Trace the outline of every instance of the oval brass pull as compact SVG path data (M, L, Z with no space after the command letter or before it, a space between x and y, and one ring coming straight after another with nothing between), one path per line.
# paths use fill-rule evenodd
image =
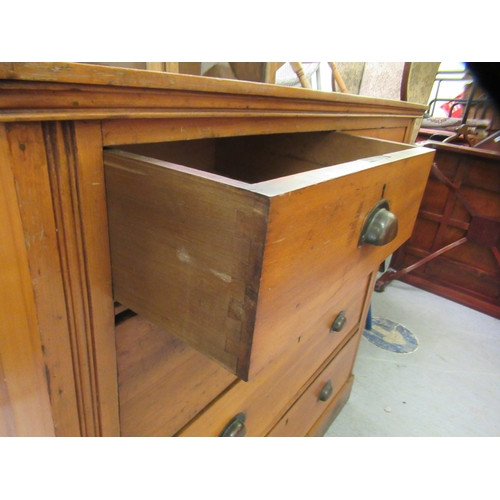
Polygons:
M363 227L360 238L358 242L358 248L362 246L365 243L378 246L382 246L387 244L394 240L397 235L398 229L398 221L396 215L390 212L389 208L389 204L387 200L383 199L377 203L368 216Z
M328 381L324 386L322 389L318 398L319 401L326 401L330 398L333 393L333 388L331 380L328 380Z
M342 310L335 319L330 330L332 332L340 332L344 327L347 321L344 310L343 312Z
M233 418L226 426L221 433L219 437L244 437L246 433L246 427L244 423L246 419L245 413L240 413Z

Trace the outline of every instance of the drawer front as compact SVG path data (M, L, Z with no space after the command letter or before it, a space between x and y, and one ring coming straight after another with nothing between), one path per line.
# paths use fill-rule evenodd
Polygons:
M315 423L328 408L330 402L335 398L350 376L354 362L362 330L360 330L345 346L308 388L304 393L283 417L267 436L274 437L284 437L305 436Z
M237 378L213 361L140 316L136 316L117 325L115 329L119 390L119 407L121 436L171 436L181 428Z
M196 141L175 146L172 161L180 162L183 157L194 166L175 164L153 159L127 152L105 152L105 158L113 281L115 299L210 357L243 380L250 380L293 344L297 334L308 332L311 317L317 317L325 304L330 304L339 287L365 277L410 236L434 152L399 144L336 133L290 134L216 142L211 145L204 140L197 154ZM399 219L398 235L385 246L358 245L361 232L371 210L382 198L387 200L390 209ZM221 176L216 172L239 175L237 179Z
M242 412L246 417L246 436L265 436L289 407L311 379L336 349L344 343L359 327L365 313L364 306L370 298L373 282L371 277L355 284L350 290L346 289L339 290L336 304L326 308L323 314L313 322L309 330L295 338L295 344L275 360L252 380L248 382L238 381L178 434L182 436L218 436L230 420ZM343 310L346 320L340 332L330 331L332 325Z
M259 297L250 370L250 379L271 360L290 345L289 332L293 329L306 329L310 318L318 313L323 303L328 301L334 285L340 282L356 281L374 270L411 235L428 171L418 157L403 160L314 185L272 199L271 204ZM391 213L395 214L398 220L397 236L387 244L380 246L365 243L359 247L358 243L364 226L373 208L379 204L382 197L388 201ZM272 338L267 332L273 332Z

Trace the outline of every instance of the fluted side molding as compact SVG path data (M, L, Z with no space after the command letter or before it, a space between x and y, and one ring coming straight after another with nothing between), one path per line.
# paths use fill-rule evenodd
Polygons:
M102 144L99 122L49 122L8 125L10 149L15 157L13 164L39 322L39 330L46 366L51 368L46 370L56 436L87 436L118 435L119 427L116 394L116 364L113 333L112 302L102 158Z

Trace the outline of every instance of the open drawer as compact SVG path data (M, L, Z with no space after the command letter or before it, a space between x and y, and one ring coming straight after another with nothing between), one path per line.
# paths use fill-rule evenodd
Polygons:
M250 379L290 345L344 283L365 277L410 236L434 154L433 150L333 132L316 132L209 139L121 147L104 151L114 292L115 299L207 355L244 380Z

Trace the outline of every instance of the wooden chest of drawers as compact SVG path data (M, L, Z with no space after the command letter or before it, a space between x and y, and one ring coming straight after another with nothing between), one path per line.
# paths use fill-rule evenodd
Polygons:
M149 418L137 417L148 408L183 408L182 418L171 421L177 410L167 411L148 426L151 433L186 436L248 435L306 435L329 405L328 401L338 399L350 376L371 290L371 276L379 264L409 237L433 155L431 151L402 144L330 132L244 137L120 147L104 153L114 291L116 299L143 317L116 327L123 432L140 433ZM371 210L384 198L399 226L388 239L371 244L360 239ZM208 357L204 359L184 344L184 354L190 352L175 390L161 381L180 354L169 359L176 344L173 335ZM157 340L171 348L163 353L164 369L137 369L137 363L158 364ZM332 390L315 404L311 403L323 381L328 380ZM242 380L231 379L207 359L209 357ZM150 339L133 329L149 323ZM131 384L140 396L130 399Z
M112 436L127 435L321 435L347 399L352 382L352 368L379 263L410 235L433 154L406 146L425 107L415 104L268 85L65 63L0 63L0 163L2 212L2 269L0 318L9 327L0 329L0 435ZM115 327L114 298L140 315L122 312ZM373 238L391 242L383 246L368 244ZM389 211L399 219L397 232Z

